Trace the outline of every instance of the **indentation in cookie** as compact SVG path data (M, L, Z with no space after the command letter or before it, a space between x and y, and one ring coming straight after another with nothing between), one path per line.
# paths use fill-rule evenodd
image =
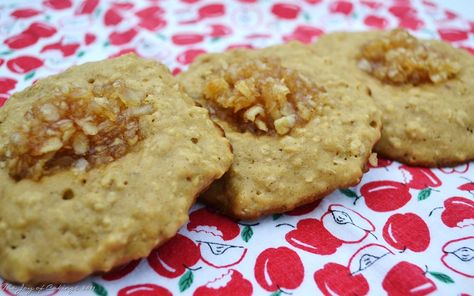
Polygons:
M126 87L124 81L118 80L107 83L99 83L94 79L89 79L90 87L82 88L69 87L65 86L53 97L46 100L40 100L27 111L24 116L23 125L11 134L8 144L0 149L0 159L7 167L10 176L18 181L25 178L39 180L43 176L51 175L62 169L72 168L83 172L98 165L109 163L123 156L138 142L144 138L140 128L140 117L153 113L154 109L153 105L146 103L145 93Z
M426 42L419 40L402 29L396 29L386 33L381 36L366 43L360 48L358 64L359 68L386 83L395 84L408 84L417 85L425 83L439 83L455 77L460 70L460 65L452 58L441 52Z
M235 62L221 66L219 69L215 69L206 79L204 90L204 96L207 101L206 107L210 110L211 115L215 116L232 124L241 131L249 131L259 134L271 134L284 135L290 132L293 127L306 123L316 114L318 95L326 90L319 87L302 73L296 70L284 67L280 59L272 57L263 57L261 58L251 58L241 62Z

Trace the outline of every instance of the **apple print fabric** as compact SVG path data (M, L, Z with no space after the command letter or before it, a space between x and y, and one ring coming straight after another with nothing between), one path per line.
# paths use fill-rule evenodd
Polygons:
M372 166L358 186L334 192L321 201L281 214L277 214L254 221L234 221L213 212L199 203L192 208L189 221L169 243L152 251L148 258L131 262L101 276L92 276L77 284L56 286L47 285L31 288L0 281L0 295L111 295L128 296L191 295L391 295L474 295L474 162L451 168L432 169L411 167L380 158L377 168ZM401 0L396 1L250 0L214 1L210 0L152 1L58 0L26 1L2 0L0 4L0 107L11 94L32 84L35 80L64 70L72 65L133 52L141 56L162 61L176 74L185 69L195 57L206 52L219 52L234 48L256 48L294 40L310 43L326 32L341 30L385 29L401 26L420 37L441 39L474 53L474 21L465 19L429 1Z

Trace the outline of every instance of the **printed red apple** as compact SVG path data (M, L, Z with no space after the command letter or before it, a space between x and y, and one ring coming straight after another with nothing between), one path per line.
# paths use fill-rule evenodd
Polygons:
M469 170L470 162L463 164L456 167L446 168L440 168L439 170L445 174L455 174L453 173L459 174L463 174L465 173Z
M444 254L441 259L442 263L447 267L453 271L466 277L474 278L474 236L469 236L449 241L441 248Z
M187 65L193 62L196 57L202 54L206 53L206 51L202 49L189 49L183 52L178 55L177 60L178 62L184 65Z
M217 4L208 4L203 6L198 9L198 14L197 18L190 20L181 22L181 24L192 24L197 23L207 18L219 17L225 14L225 7L223 4L219 4L215 3Z
M334 13L338 13L346 15L352 14L351 13L353 9L353 5L351 2L345 1L335 1L331 3L329 7L330 12Z
M404 176L407 180L407 185L411 188L420 190L424 189L428 187L438 187L442 185L441 181L434 173L431 169L427 168L416 167L412 167L405 165L399 166L399 168Z
M41 11L34 9L30 8L26 8L24 9L17 9L13 11L10 15L17 19L28 18L39 14L40 12Z
M402 261L389 270L384 279L382 285L384 289L388 294L389 296L426 295L437 290L436 286L432 280L426 277L423 270L419 267L406 261Z
M415 16L408 16L410 17L406 17L399 19L399 23L398 26L404 28L412 30L418 30L424 26L424 22L420 19Z
M46 6L53 9L59 10L66 9L72 6L72 1L70 0L44 0L43 3Z
M133 271L139 264L141 260L134 260L130 262L121 266L117 267L103 275L102 276L103 279L108 281L112 281L120 279L124 277Z
M170 278L175 278L184 273L186 269L194 265L198 262L200 254L199 253L199 249L195 243L190 239L180 234L178 234L162 246L153 250L147 259L150 266L160 275Z
M474 191L474 182L470 181L470 182L464 184L457 187L460 190L467 191L471 192L469 191Z
M171 38L172 42L177 45L189 45L199 43L203 41L204 40L204 36L200 34L182 33L180 34L174 34Z
M38 41L39 37L35 35L33 35L29 33L19 33L21 34L14 35L6 39L5 39L4 43L11 49L19 49L24 48L30 46L34 44Z
M136 16L143 19L155 17L161 15L165 13L165 10L158 6L154 5L147 7L140 10L135 13Z
M362 196L364 197L367 207L377 212L384 212L396 210L402 207L410 201L411 195L409 191L409 187L405 184L394 181L385 180L381 181L375 181L367 183L362 186L360 190Z
M323 268L315 272L313 277L318 287L324 295L332 296L333 295L345 296L356 295L366 295L369 290L369 285L363 274L352 275L349 269L345 266L335 263L326 263Z
M469 199L463 197L459 197L455 196L457 197L452 197L444 201L444 209L441 215L441 219L443 223L447 226L452 228L457 227L461 228L469 226L474 226L474 202Z
M33 22L29 27L22 32L16 35L12 36L8 38L3 42L12 49L18 49L27 47L36 43L40 38L53 36L57 31L56 29L48 24L39 22Z
M17 81L14 79L9 78L5 77L0 77L0 94L5 94L9 92L11 90L15 88Z
M374 15L367 15L364 20L364 24L365 24L369 27L371 27L379 29L383 29L387 27L388 23L388 22L385 18Z
M467 40L468 38L468 32L463 30L451 28L442 28L444 29L439 29L438 32L442 40L450 42Z
M268 248L258 255L254 269L255 276L256 280L262 288L270 292L277 291L283 289L294 289L300 286L304 278L304 267L298 254L294 251L286 247L280 247L278 248Z
M225 5L216 3L215 4L211 4L205 5L199 8L198 13L199 19L201 20L205 18L217 17L221 16L225 14Z
M301 11L301 7L298 5L293 4L289 3L277 3L272 6L271 11L271 12L279 18L284 19L296 19Z
M246 255L248 249L239 245L230 244L226 242L235 239L240 233L240 228L238 224L228 218L211 211L206 208L202 208L195 211L190 214L190 221L187 226L188 231L200 233L202 238L198 244L203 262L210 266L217 268L221 268L233 266L241 262Z
M211 29L211 31L209 34L209 36L214 37L221 37L229 35L232 33L232 29L229 27L224 25L218 24L212 24L214 25L210 25Z
M75 14L78 15L84 15L92 14L95 10L98 4L99 4L99 0L83 0L81 4L76 8Z
M206 208L202 208L195 211L190 214L190 221L187 225L188 232L189 231L210 233L211 235L221 237L225 241L232 240L240 234L240 229L239 225L230 219L221 215L211 211Z
M107 26L114 26L120 23L123 19L123 18L117 9L113 8L109 8L106 12L104 16L104 24Z
M333 204L329 206L328 210L321 218L324 228L335 237L345 243L358 243L364 240L369 234L375 230L375 226L366 218L358 213L340 204Z
M134 28L131 28L125 31L116 31L112 32L109 36L109 40L112 45L122 45L128 43L137 35L138 31Z
M88 45L92 43L96 40L96 36L92 33L86 33L84 39L85 44Z
M137 51L135 48L125 48L116 53L111 55L110 57L112 58L115 57L119 57L119 56L127 54L132 53L138 56L141 56Z
M296 228L286 234L285 238L288 243L295 247L311 253L322 255L327 255L335 253L338 247L342 245L342 241L335 237L328 231L324 228L323 223L316 219L302 219L297 224Z
M123 288L118 292L117 296L172 296L173 294L167 289L163 287L153 284L139 284L141 285L136 285L130 286Z
M417 13L415 9L408 5L402 5L404 6L396 5L394 6L392 6L388 9L390 13L397 17L398 18L403 18L407 16L417 15L415 14Z
M286 41L296 40L300 41L304 43L310 43L314 41L316 37L318 37L324 33L324 31L318 28L312 26L306 25L298 25L291 34L287 35L286 35L282 38Z
M361 248L355 253L350 258L348 267L352 275L354 275L365 270L384 258L389 255L394 255L394 253L384 246L379 244L370 244Z
M229 244L222 241L211 236L209 241L200 240L198 244L199 250L200 248L201 260L206 264L215 268L225 268L233 266L239 264L243 260L247 253L248 249L243 246ZM218 240L216 241L210 241L212 240Z
M198 287L193 294L193 296L248 296L252 295L253 289L251 282L244 278L241 273L236 270L230 269L226 273L202 286Z
M58 31L54 27L46 23L38 22L34 22L23 32L27 33L31 33L29 34L35 35L41 38L45 38L50 37L56 33Z
M111 7L116 8L122 10L129 10L133 8L134 6L134 4L130 2L112 2L111 5Z
M448 10L444 10L446 17L447 20L453 20L457 18L458 18L458 16L455 12Z
M395 214L390 217L385 224L383 230L383 238L393 247L400 250L408 249L416 252L422 252L426 250L430 243L430 233L427 225L422 218L413 213L406 213L404 214Z
M43 65L43 61L42 60L32 56L20 56L10 60L7 62L7 66L13 73L24 74L42 66Z
M48 51L59 51L62 55L63 57L67 57L75 54L80 45L79 43L71 43L67 44L63 43L63 38L59 41L45 46L41 49L41 53Z
M155 31L160 29L166 26L166 20L160 16L155 17L145 18L144 18L139 21L138 26L139 26L146 29L151 31Z

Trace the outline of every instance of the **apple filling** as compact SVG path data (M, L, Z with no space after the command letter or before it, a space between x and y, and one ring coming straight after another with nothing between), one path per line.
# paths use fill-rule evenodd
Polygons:
M126 88L123 81L118 80L106 85L96 85L91 89L70 89L66 87L55 97L32 106L25 114L23 124L17 131L11 134L9 141L4 147L0 147L0 159L7 168L11 177L18 181L25 178L39 180L43 176L51 175L59 170L71 168L81 171L87 170L101 164L109 163L125 155L135 144L144 138L139 121L142 116L150 114L154 111L153 105L145 103L143 93Z
M383 82L397 85L404 84L408 84L417 85L425 83L439 83L455 77L460 70L459 64L425 42L419 40L402 29L395 29L385 34L379 38L372 40L363 45L360 52L360 57L358 65L360 69L369 73Z
M316 102L318 94L325 90L318 87L309 79L297 71L284 67L278 58L258 58L239 63L229 64L214 72L207 78L203 93L208 103L208 107L212 115L232 123L242 131L247 130L256 133L266 133L284 135L290 132L296 125L306 123L314 116L317 106Z

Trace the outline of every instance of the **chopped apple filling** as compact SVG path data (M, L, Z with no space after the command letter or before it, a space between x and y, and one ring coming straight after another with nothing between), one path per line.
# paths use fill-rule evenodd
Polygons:
M455 77L460 70L460 65L432 46L425 42L419 40L402 29L396 29L387 33L380 37L370 41L363 45L360 52L359 68L369 73L383 82L394 84L408 84L417 85L425 83L439 83Z

